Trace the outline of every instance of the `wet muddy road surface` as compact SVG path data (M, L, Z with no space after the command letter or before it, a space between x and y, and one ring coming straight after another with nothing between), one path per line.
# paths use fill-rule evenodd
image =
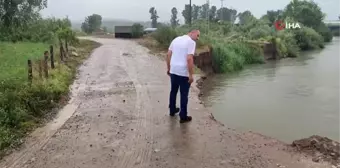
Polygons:
M33 133L24 147L6 158L0 164L0 168L123 168L249 168L283 167L290 168L317 168L330 167L325 163L314 163L309 157L292 152L291 148L279 141L249 132L239 132L221 125L210 118L210 114L199 102L197 96L198 92L196 88L192 86L189 103L189 114L193 116L193 122L180 125L178 116L173 118L168 116L169 78L166 74L166 64L153 55L149 54L147 49L132 41L115 39L92 39L104 44L93 52L90 58L80 67L78 78L72 86L72 100L60 113L56 120L39 129Z

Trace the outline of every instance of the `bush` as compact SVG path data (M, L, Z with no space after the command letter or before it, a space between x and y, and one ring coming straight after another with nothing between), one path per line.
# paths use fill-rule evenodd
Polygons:
M295 38L300 49L302 50L306 50L322 48L324 47L324 41L323 37L314 30L314 29L306 27L303 26L301 29L298 29L294 30Z
M142 25L138 23L136 23L132 25L132 37L135 38L139 38L143 36L144 29Z
M259 63L263 63L263 56L259 47L248 44L244 42L236 42L232 43L214 43L213 46L213 59L215 70L218 72L231 72L243 69L244 66L250 64Z
M274 43L275 43L278 53L281 58L290 57L295 57L299 56L300 47L297 45L297 41L295 39L295 34L291 31L286 30L282 30L277 33L277 37L272 37L275 38L270 41Z
M19 41L34 42L44 42L46 43L53 44L57 42L57 34L56 34L59 29L63 29L71 27L70 22L67 18L63 19L47 18L48 19L38 18L34 20L28 20L26 25L22 26L14 27L7 28L0 25L0 41L10 41L15 42Z
M152 33L153 38L158 42L161 47L165 48L169 47L170 44L172 40L178 36L178 34L176 30L175 29L168 26L161 26L163 27L159 27L154 33Z
M322 23L316 28L316 32L317 32L323 37L324 41L324 42L328 42L332 41L333 36L332 31L324 24L326 23Z
M13 85L13 83L17 83L20 81L2 81L1 84L0 89L5 91L0 92L0 159L1 157L2 150L6 148L6 147L18 145L18 138L22 137L27 131L31 131L35 127L40 124L39 119L47 115L46 111L49 110L55 106L56 102L58 102L63 94L67 93L69 87L67 87L62 90L57 90L54 88L60 86L53 86L50 82L42 84L35 84L30 87L25 84L17 84ZM64 81L60 81L54 85L62 84L62 86Z
M250 39L256 40L262 38L260 37L264 37L272 35L274 31L273 28L272 28L267 25L262 25L264 26L255 27L251 29L250 30L248 35Z

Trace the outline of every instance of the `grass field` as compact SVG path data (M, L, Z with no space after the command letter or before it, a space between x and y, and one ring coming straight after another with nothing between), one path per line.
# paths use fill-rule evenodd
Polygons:
M49 46L47 44L39 43L19 42L21 43L0 42L0 59L1 63L0 70L0 81L1 79L5 79L16 78L22 80L27 80L27 60L30 59L34 60L42 57L45 50L49 50Z
M92 41L85 40L81 40L80 43L72 47L78 54L78 56L69 56L61 65L59 61L55 62L57 66L53 70L49 68L49 77L46 79L41 79L34 70L33 73L34 76L32 85L28 85L27 72L27 59L32 59L33 67L33 71L37 66L34 60L42 58L44 51L48 49L50 45L38 43L10 43L0 42L0 59L2 62L0 68L0 155L0 159L10 151L12 151L8 149L15 148L23 142L19 140L37 127L44 123L45 118L54 117L51 113L51 109L60 106L64 101L69 91L69 86L72 82L76 73L77 68L89 55L92 50L100 45ZM54 53L58 59L58 52Z

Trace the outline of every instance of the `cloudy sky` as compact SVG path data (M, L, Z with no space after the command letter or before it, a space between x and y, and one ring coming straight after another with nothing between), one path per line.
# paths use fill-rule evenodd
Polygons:
M183 20L181 13L185 3L189 3L189 0L48 0L48 8L43 10L42 13L45 16L65 17L67 14L72 21L82 21L85 17L94 13L99 14L104 18L113 19L124 19L136 21L145 21L150 20L150 15L148 12L150 7L155 7L160 17L159 21L169 21L171 14L171 8L176 7L179 12L181 23ZM261 15L265 14L267 10L283 9L291 0L224 0L224 6L235 9L240 12L241 11L250 10L256 17L260 17ZM324 13L326 13L326 20L333 20L337 19L340 13L339 0L313 0L318 3ZM221 6L221 0L210 0L210 4L219 7ZM206 0L192 0L193 5L194 4L200 5L207 2Z

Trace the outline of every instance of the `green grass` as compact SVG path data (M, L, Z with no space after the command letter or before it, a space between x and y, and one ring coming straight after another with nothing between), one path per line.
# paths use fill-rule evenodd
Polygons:
M93 49L99 46L99 44L91 41L81 40L79 44L74 46L79 56L77 57L71 56L66 59L65 63L61 64L57 61L55 70L49 69L49 75L48 79L40 79L36 72L35 74L32 85L28 86L26 68L27 58L37 59L40 57L39 54L44 52L48 46L44 44L22 43L13 44L9 43L1 43L1 47L2 59L6 61L7 64L15 65L17 66L6 66L0 70L7 70L9 75L2 74L0 81L0 160L10 149L20 145L20 139L24 137L29 132L42 124L45 118L53 116L50 112L52 108L58 107L67 98L67 94L69 91L69 86L73 81L77 68L90 53ZM7 57L11 55L15 55L16 59ZM33 63L33 69L35 69L37 65ZM16 78L10 77L12 76L16 76Z
M30 59L35 60L43 56L43 52L50 49L48 49L49 45L41 43L19 42L20 43L0 42L0 58L1 62L0 71L0 80L3 79L15 78L20 79L27 79L27 60Z

